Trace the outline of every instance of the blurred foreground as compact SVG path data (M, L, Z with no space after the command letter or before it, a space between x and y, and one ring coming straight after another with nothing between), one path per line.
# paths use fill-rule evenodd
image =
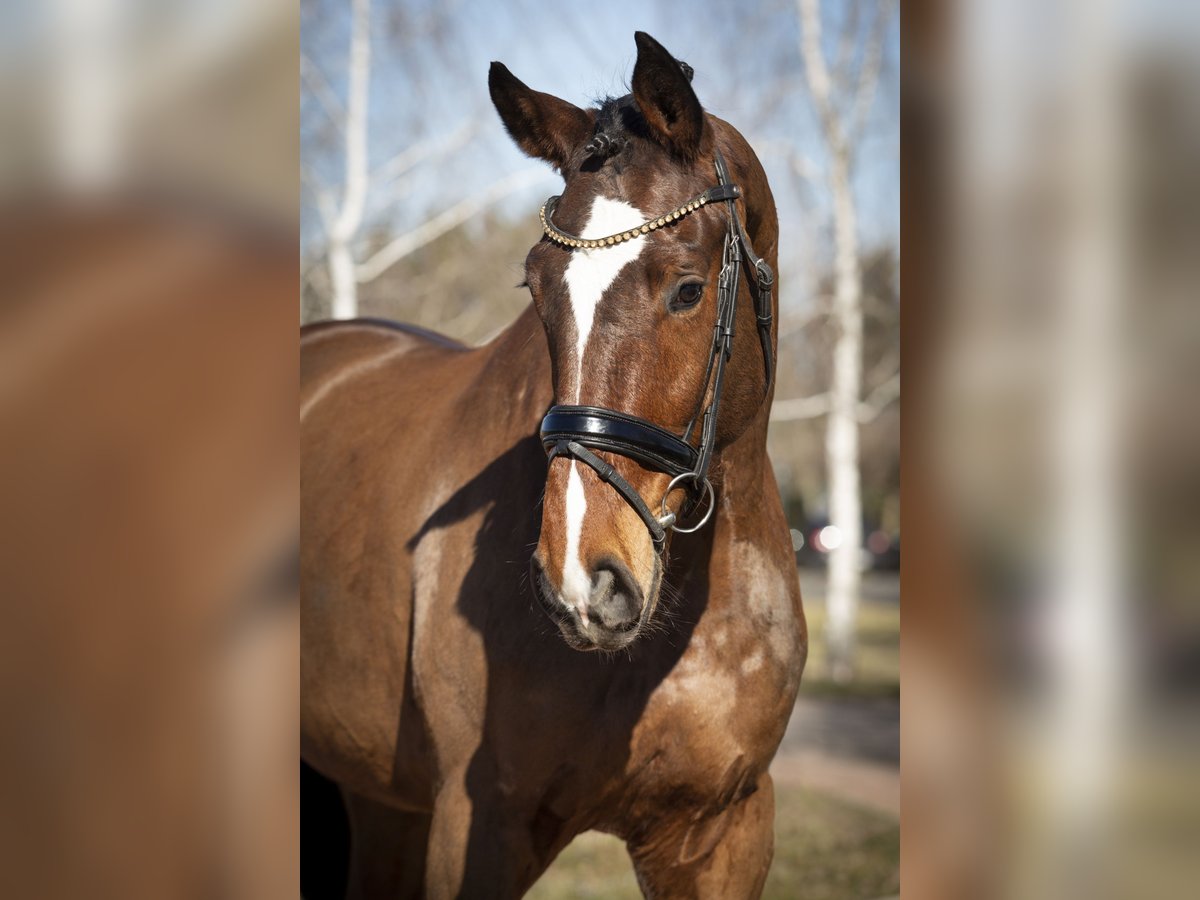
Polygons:
M298 894L298 496L295 415L297 372L296 46L294 12L281 4L176 4L163 8L116 1L6 5L0 15L0 669L0 896L7 898L295 898Z
M903 341L907 400L902 428L905 532L903 694L904 886L913 897L1148 898L1191 896L1200 877L1195 849L1200 823L1196 660L1200 659L1197 474L1200 438L1195 391L1200 330L1200 189L1195 162L1200 156L1200 18L1188 4L971 2L905 4Z

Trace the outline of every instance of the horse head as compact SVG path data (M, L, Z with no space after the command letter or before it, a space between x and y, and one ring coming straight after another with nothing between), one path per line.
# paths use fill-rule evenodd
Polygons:
M563 192L542 208L544 237L526 256L525 279L545 329L551 361L555 404L542 427L543 441L550 456L539 541L532 563L534 590L571 647L614 651L632 643L650 620L657 605L671 533L707 520L722 502L720 452L758 421L772 389L772 267L753 248L773 261L778 237L774 204L761 165L744 139L733 127L704 111L691 84L691 70L645 33L639 33L631 94L585 109L525 86L500 63L493 63L488 80L492 99L508 132L523 152L551 163L564 177Z

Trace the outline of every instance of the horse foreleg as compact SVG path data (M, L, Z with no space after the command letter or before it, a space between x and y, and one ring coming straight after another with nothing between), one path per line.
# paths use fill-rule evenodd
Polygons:
M528 817L508 807L491 788L497 782L490 770L486 776L471 780L472 787L468 788L466 780L449 779L435 800L426 871L426 895L429 900L449 900L453 898L481 898L485 900L507 900L521 897L544 868L533 848L532 836L527 826Z
M362 900L419 898L424 895L425 865L430 825L430 815L398 810L347 792L345 798L351 826L351 856L347 900Z
M717 815L696 821L689 819L661 822L648 832L644 840L629 847L639 882L645 895L652 898L682 898L736 900L760 897L773 856L774 794L770 775L760 776L755 792Z

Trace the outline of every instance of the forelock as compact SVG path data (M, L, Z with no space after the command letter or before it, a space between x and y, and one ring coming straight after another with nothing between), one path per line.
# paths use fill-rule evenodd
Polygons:
M645 138L649 136L644 119L631 94L618 97L605 97L597 100L596 119L592 138L584 148L588 156L601 161L618 155L630 145L631 139L638 137Z

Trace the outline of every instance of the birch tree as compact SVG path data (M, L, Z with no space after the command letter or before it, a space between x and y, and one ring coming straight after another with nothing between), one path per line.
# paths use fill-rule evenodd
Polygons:
M862 516L859 433L863 370L862 275L859 258L858 217L853 188L855 147L873 101L881 63L884 34L893 9L890 0L879 2L862 50L856 79L843 70L832 77L823 46L821 13L817 0L797 0L805 78L816 110L827 157L826 181L831 195L835 261L835 286L830 323L834 337L830 391L818 410L826 416L825 452L827 468L829 518L841 540L830 549L824 638L827 654L828 675L836 681L848 681L854 673L856 619L861 578ZM845 14L857 22L857 10L846 9Z
M336 211L332 210L327 201L322 206L328 242L327 254L332 290L332 317L338 319L354 318L358 311L357 281L352 246L362 224L367 190L368 150L367 146L371 56L371 0L353 0L348 76L347 100L343 125L344 149L344 178L342 194Z
M438 56L449 52L447 37L429 37L445 20L437 9L428 12L429 21L399 29L385 27L397 8L384 3L378 14L380 34L372 35L372 0L353 0L349 10L349 43L343 90L337 90L318 59L302 51L301 71L304 96L312 102L315 113L335 138L322 147L323 134L313 139L314 151L302 168L303 185L313 203L320 225L320 239L306 247L305 283L320 286L318 293L329 300L309 312L342 320L358 316L361 289L404 259L513 194L551 179L541 165L500 175L493 183L473 188L417 221L398 213L402 200L418 181L413 173L425 166L453 184L447 160L479 138L488 120L476 108L464 107L459 124L413 141L385 161L372 166L370 148L380 143L379 134L372 130L371 96L374 50L382 49L377 64L383 78L398 59L417 65L414 42L424 42L421 51ZM332 153L332 165L317 166L319 156ZM399 225L401 232L387 236L379 247L379 237ZM313 279L319 269L323 279ZM377 115L375 128L382 127Z

